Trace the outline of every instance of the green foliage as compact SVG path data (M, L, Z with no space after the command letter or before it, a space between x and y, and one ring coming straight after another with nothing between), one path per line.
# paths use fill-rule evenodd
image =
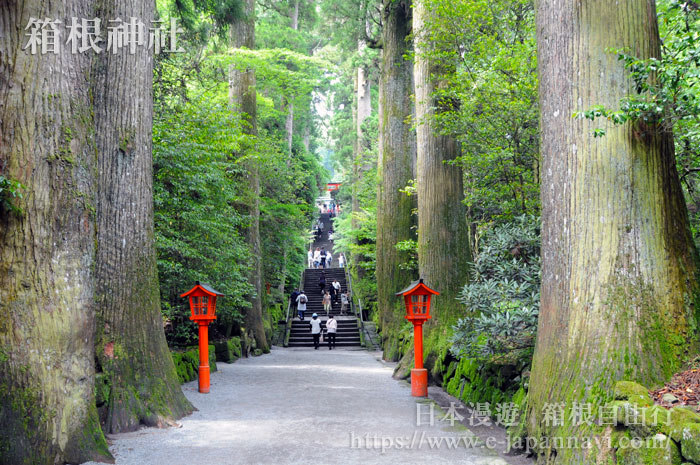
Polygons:
M459 358L466 357L501 365L514 365L522 368L529 365L533 350L539 310L540 256L539 219L531 216L521 216L512 223L498 226L485 232L481 240L482 246L473 266L473 278L464 288L458 299L466 306L466 316L460 319L454 328L452 354Z
M334 220L335 242L336 250L343 250L346 257L352 260L349 264L353 279L353 287L354 295L362 300L364 309L372 314L376 306L377 297L376 274L377 200L377 135L378 121L375 115L366 119L362 132L367 135L369 149L363 152L359 159L354 161L363 173L359 179L350 178L351 182L343 185L337 195L337 199L344 205L343 213ZM351 212L351 191L354 187L361 210L355 212Z
M251 291L246 278L249 253L240 231L247 220L236 207L243 193L232 177L242 170L231 158L231 153L238 149L244 138L237 122L228 109L204 100L167 112L163 112L155 119L153 140L155 217L159 272L164 316L172 325L173 331L168 333L170 344L185 345L196 341L196 325L188 321L190 307L178 294L190 289L196 280L209 283L227 296L217 302L218 322L240 321L242 309L249 305L242 297Z
M454 136L461 143L462 155L455 161L464 169L465 199L471 221L486 223L492 220L507 222L522 214L537 214L539 206L538 161L538 120L535 29L532 0L427 0L426 6L431 12L431 19L426 25L426 33L431 47L428 57L438 68L438 89L434 96L436 126L445 134Z
M6 177L0 174L0 211L3 210L19 215L23 213L22 208L17 205L17 200L22 198L22 190L26 188L19 182Z
M154 93L157 115L154 127L155 221L163 310L169 344L184 347L196 339L196 326L190 322L188 304L178 295L190 288L195 280L208 282L227 296L217 301L218 318L211 328L213 338L238 334L253 290L248 281L251 260L249 246L244 237L251 220L248 207L255 199L249 182L250 166L255 166L260 183L260 228L264 284L272 291L262 296L264 306L277 309L284 298L282 290L295 286L305 263L304 232L311 219L311 206L327 176L315 155L317 117L312 102L314 92L327 85L333 66L324 60L309 56L315 10L310 2L300 0L300 27L294 40L286 40L281 33L270 30L283 17L288 25L288 1L270 0L260 5L257 24L264 24L262 41L270 44L269 48L254 50L230 50L226 34L229 23L243 12L240 0L157 0L159 14L164 19L178 17L186 30L182 37L184 54L163 54L157 57L154 76ZM257 104L257 136L246 135L239 115L229 107L229 73L232 68L254 70L256 75ZM294 130L291 152L288 148L285 125L289 108L294 105Z
M186 31L190 40L206 42L208 34L215 33L224 36L233 20L243 17L244 11L242 0L175 0L169 1L157 0L158 12L163 16L176 18Z
M259 48L264 49L268 48L287 49L302 53L311 54L312 50L323 40L318 34L318 26L319 18L315 2L310 0L298 0L299 11L297 29L293 29L291 18L295 1L281 0L260 0L258 4L258 15L256 23L256 43Z
M260 49L254 50L236 49L227 54L218 54L210 56L208 60L217 65L223 70L231 66L241 70L252 68L256 73L256 78L266 90L274 95L286 95L309 100L312 91L323 83L326 77L325 71L332 70L332 65L327 61L285 49Z
M405 270L417 272L418 270L418 246L417 241L412 239L401 241L396 244L396 249L402 252L407 252L408 256L408 261L403 263L399 264L399 268Z

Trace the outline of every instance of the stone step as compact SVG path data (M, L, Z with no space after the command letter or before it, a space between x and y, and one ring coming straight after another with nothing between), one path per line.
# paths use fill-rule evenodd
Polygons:
M342 337L340 336L336 336L336 340L339 342L353 342L360 343L360 336L346 336ZM310 337L290 337L289 343L309 343L313 342L313 338L309 336Z
M337 254L333 249L333 243L328 241L327 234L332 223L328 215L324 214L319 217L324 224L324 230L320 238L313 243L312 248L324 248L333 254L333 267L322 269L305 269L302 288L308 297L305 313L305 317L303 321L296 318L291 319L291 323L289 338L289 347L313 347L313 338L310 332L309 322L312 314L317 313L322 322L322 326L325 330L325 322L327 318L322 301L323 296L318 283L319 278L323 272L326 278L326 290L330 289L331 284L335 279L341 284L341 292L348 291L345 275L345 269L338 267ZM330 313L337 317L338 329L336 335L337 346L360 346L360 338L359 327L356 319L353 315L344 316L340 315L341 303L333 303ZM293 316L298 314L296 309L292 308Z
M336 341L336 347L361 347L360 342L342 342ZM287 347L309 347L313 349L314 345L314 342L308 343L304 342L300 343L299 342L291 343L291 341ZM328 351L328 342L325 341L320 343L320 347Z
M359 333L356 331L339 331L335 334L340 338L359 338ZM312 335L310 331L305 331L307 332L290 333L290 340L295 339L306 338L310 339Z

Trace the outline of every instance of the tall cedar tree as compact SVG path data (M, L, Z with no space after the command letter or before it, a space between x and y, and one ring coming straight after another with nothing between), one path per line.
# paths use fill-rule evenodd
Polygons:
M254 289L254 295L248 296L252 307L246 310L245 322L247 331L251 332L256 342L257 348L267 352L269 348L263 324L262 293L262 252L260 234L260 179L257 159L250 155L245 165L248 172L248 179L250 194L249 214L251 223L246 232L246 238L250 248L252 263L249 280ZM242 113L245 122L244 131L254 140L257 133L257 117L256 78L254 69L247 69L242 71L232 68L230 72L230 99L234 110ZM255 48L255 0L243 0L243 12L233 20L230 27L231 39L231 46L235 48L246 48L251 50ZM255 147L247 147L246 149L253 152Z
M153 52L147 47L137 47L135 54L125 47L116 54L104 52L98 56L95 71L94 108L98 157L97 244L96 277L97 326L96 351L98 360L109 381L111 389L104 432L113 433L136 430L142 423L149 426L164 426L193 410L183 394L164 336L154 238L152 153L151 149L153 104L152 93ZM106 0L99 2L98 18L136 18L149 25L154 16L154 2L147 0Z
M563 403L570 410L574 401L592 402L595 408L610 398L612 382L623 379L638 381L648 387L658 386L680 367L685 354L698 352L697 336L691 330L695 325L697 255L690 233L688 217L675 166L672 135L653 122L608 126L606 136L595 138L592 123L571 117L574 112L598 105L616 108L621 98L636 92L627 72L610 48L625 48L640 58L659 57L659 38L654 0L625 1L625 7L605 0L541 0L536 11L542 131L542 267L541 309L530 385L527 428L530 435L537 439L555 436L582 435L586 432L572 424L567 410L564 427L548 426L543 411L545 405ZM586 457L585 450L555 450L551 447L540 450L542 463L595 464L600 456Z
M381 75L379 85L379 144L377 205L377 258L376 267L378 302L384 358L395 361L402 355L398 353L398 329L404 320L403 304L394 294L415 278L410 271L401 269L399 265L409 260L395 247L398 242L416 238L412 228L415 222L411 211L415 208L415 197L408 197L400 192L414 177L416 150L415 135L409 121L413 115L413 74L412 63L405 57L410 51L411 11L409 2L385 0L383 6L382 51Z
M431 327L435 327L439 323L448 323L460 313L461 306L456 299L468 275L468 261L470 257L465 205L461 202L464 197L462 173L458 166L447 163L459 155L458 143L453 137L439 134L434 119L434 112L449 108L453 101L435 101L434 92L440 84L438 78L443 70L434 62L426 28L430 13L426 9L424 0L416 0L413 5L413 24L415 56L414 66L417 143L418 244L419 274L426 282L441 292L441 297L433 299Z
M98 419L93 391L94 382L95 274L93 266L96 249L94 214L97 181L95 141L89 79L93 57L89 54L41 53L41 47L32 55L31 48L23 50L28 41L24 31L31 18L55 19L69 25L72 17L95 18L94 2L79 0L47 3L39 0L9 0L0 5L0 173L25 185L23 198L16 205L24 210L21 216L0 209L0 419L0 464L30 463L35 464L73 463L110 458Z

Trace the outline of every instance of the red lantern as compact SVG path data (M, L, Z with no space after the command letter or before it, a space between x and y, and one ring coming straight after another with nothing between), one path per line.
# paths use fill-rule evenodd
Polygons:
M210 322L216 319L216 298L224 295L206 284L197 281L195 287L189 291L181 295L181 297L189 297L191 313L190 319L198 323L199 343L199 356L200 360L199 371L199 393L208 393L210 388L210 368L208 362L208 326Z
M404 296L406 310L406 314L405 318L411 322L414 326L414 342L415 368L411 370L411 375L412 395L418 397L427 397L427 370L423 368L423 343L422 326L424 322L431 318L430 313L430 305L432 295L439 295L439 292L433 290L426 285L422 279L413 282L406 288L395 295L400 296Z

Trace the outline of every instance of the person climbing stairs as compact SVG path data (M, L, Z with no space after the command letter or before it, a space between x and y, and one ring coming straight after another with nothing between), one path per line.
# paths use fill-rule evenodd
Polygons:
M345 269L337 267L337 254L333 251L333 260L331 268L321 269L312 269L308 268L304 271L303 282L303 289L308 299L304 321L300 320L296 317L292 319L288 347L313 347L313 341L309 327L309 321L315 312L322 321L322 326L325 330L326 313L323 308L322 295L319 285L319 278L323 272L326 279L325 290L330 290L331 284L336 278L342 287L340 293L348 291L345 273ZM354 315L341 315L341 309L340 296L332 305L331 311L338 323L338 328L336 338L336 346L357 347L361 346L360 334L357 319ZM313 244L314 251L317 247L332 251L332 242L328 240L328 232L331 227L331 222L328 214L321 214L320 219L323 223L323 230L321 235Z

